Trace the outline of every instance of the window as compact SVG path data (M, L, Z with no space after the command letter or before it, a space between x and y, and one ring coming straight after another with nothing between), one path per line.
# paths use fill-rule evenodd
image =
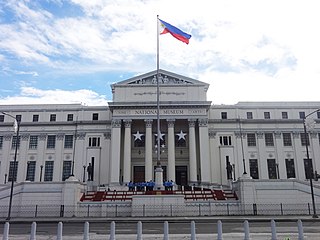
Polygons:
M56 120L56 114L50 114L50 122L55 122Z
M270 112L264 112L264 119L270 119Z
M254 133L248 133L247 136L247 142L249 147L252 146L256 146L256 138Z
M0 122L4 122L4 115L0 115Z
M221 112L221 119L227 119L227 112Z
M318 111L317 114L317 118L320 119L320 111Z
M67 117L67 121L73 121L73 114L68 114Z
M64 148L73 148L73 137L75 136L71 135L65 135L64 141L65 139L64 144Z
M266 133L264 134L265 136L265 142L266 146L274 146L274 144L273 133Z
M29 181L34 181L35 177L35 173L36 161L28 161L27 164L27 169L26 180Z
M92 120L94 121L98 120L98 113L93 113L92 116Z
M283 145L286 146L292 146L292 142L291 133L284 133L282 134L283 136Z
M38 141L38 136L30 136L29 143L29 149L37 149Z
M305 112L299 112L299 117L300 119L304 119L305 117Z
M133 134L134 136L134 147L144 147L145 145L145 136L144 134L140 134L138 131L137 134Z
M65 181L71 174L71 170L72 162L70 161L64 161L63 164L62 180L63 181Z
M220 145L229 146L233 145L232 144L231 140L231 136L220 136Z
M309 138L309 134L307 133L308 134L302 133L300 133L301 144L302 146L306 146L306 143L309 147L310 143Z
M48 135L47 140L47 148L51 149L55 148L56 138L56 136L54 135Z
M22 115L16 115L16 119L19 123L20 121L21 123Z
M45 164L44 180L45 181L52 181L53 179L53 172L54 162L52 161L46 161Z
M39 120L39 115L33 115L33 122L38 122Z
M249 159L250 175L253 179L259 179L258 163L258 160L256 159Z
M17 140L17 136L13 136L12 139L12 143L11 148L14 149L16 148L16 144L18 149L20 147L20 143L21 137L20 135L18 138Z
M282 112L282 119L288 119L288 113L286 112Z
M3 136L0 136L0 149L2 149L3 145Z
M287 178L289 179L290 178L294 178L296 177L295 174L294 159L285 159L286 167Z
M247 119L253 119L253 114L254 113L250 112L245 113L247 114Z
M268 171L269 180L270 179L275 179L279 178L277 176L277 167L278 167L276 163L275 159L267 159Z
M314 173L313 168L312 159L304 159L304 163L305 175L306 179L314 178L313 177L313 171Z
M99 147L100 145L100 138L98 137L90 137L89 140L89 147Z
M12 181L12 179L15 181L17 181L18 164L18 161L15 162L13 161L10 162L9 172L8 181Z

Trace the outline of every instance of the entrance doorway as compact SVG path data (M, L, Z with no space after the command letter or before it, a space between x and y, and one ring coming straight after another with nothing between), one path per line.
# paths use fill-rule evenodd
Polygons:
M133 181L134 183L143 182L145 181L145 167L143 166L134 166Z
M177 185L186 186L188 185L188 170L187 166L176 166L176 183Z

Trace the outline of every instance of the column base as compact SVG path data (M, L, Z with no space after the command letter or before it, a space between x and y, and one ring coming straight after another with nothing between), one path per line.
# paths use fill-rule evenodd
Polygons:
M164 190L163 181L163 170L161 166L157 166L157 168L155 170L155 190Z

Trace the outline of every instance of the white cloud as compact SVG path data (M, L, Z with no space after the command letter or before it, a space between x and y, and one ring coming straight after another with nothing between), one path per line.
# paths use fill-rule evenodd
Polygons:
M21 87L21 91L19 95L11 97L11 96L1 99L0 100L0 105L7 105L22 104L20 103L27 104L36 104L45 103L56 104L81 103L87 105L96 106L107 105L107 100L105 96L97 94L93 91L87 90L85 89L70 91L55 89L57 90L44 90L38 89L31 87Z

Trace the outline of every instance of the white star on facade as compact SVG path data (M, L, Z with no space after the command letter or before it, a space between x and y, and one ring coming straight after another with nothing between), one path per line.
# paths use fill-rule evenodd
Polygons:
M162 138L166 135L164 134L162 134L160 131L160 140L165 140ZM158 134L153 134L157 137Z
M180 137L179 138L178 140L182 139L185 140L185 136L188 134L183 133L182 129L179 134L175 134Z
M138 130L137 133L132 135L135 137L134 141L139 140L143 141L142 140L141 137L145 134L141 134Z

